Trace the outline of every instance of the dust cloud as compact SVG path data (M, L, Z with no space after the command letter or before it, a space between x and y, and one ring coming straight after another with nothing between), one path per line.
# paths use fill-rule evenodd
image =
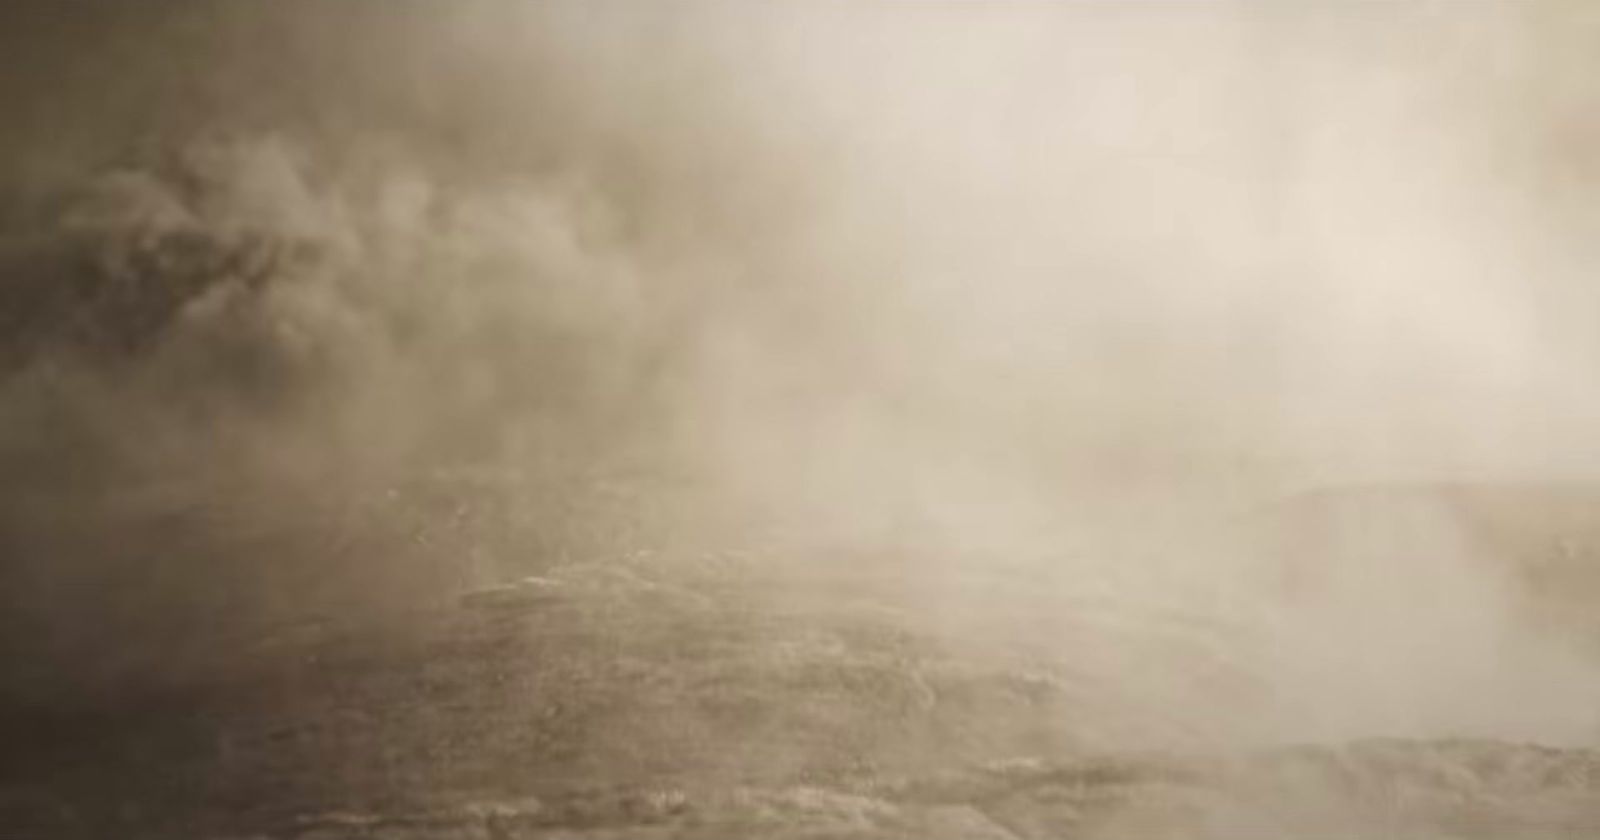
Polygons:
M1047 645L1088 698L1083 724L1106 748L1458 734L1586 744L1596 736L1600 672L1570 627L1541 625L1528 583L1435 495L1378 490L1317 509L1313 490L1594 479L1592 306L1594 14L1578 3L698 3L288 3L12 5L4 15L0 390L1 645L9 700L53 703L204 668L217 648L303 614L398 615L417 604L578 561L667 548L768 554L783 580L856 576L972 651Z

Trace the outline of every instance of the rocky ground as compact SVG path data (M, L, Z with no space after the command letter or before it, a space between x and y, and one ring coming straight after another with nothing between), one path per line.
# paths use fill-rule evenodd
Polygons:
M1109 750L1081 725L1092 706L1075 674L1040 652L974 656L857 580L844 591L797 579L751 586L750 560L732 554L674 558L641 554L478 591L380 626L324 618L289 622L162 688L94 703L8 714L0 804L0 836L24 838L801 838L911 838L1600 837L1600 753L1485 741L1372 741L1237 751Z

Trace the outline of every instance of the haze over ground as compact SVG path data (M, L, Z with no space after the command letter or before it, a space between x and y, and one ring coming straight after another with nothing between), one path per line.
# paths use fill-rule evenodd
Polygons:
M895 4L389 3L9 4L1 30L0 333L0 655L16 702L103 702L105 687L203 669L230 638L308 615L388 613L531 572L645 550L742 550L778 580L851 578L974 649L1052 643L1105 704L1143 722L1150 740L1269 741L1462 734L1592 744L1600 679L1584 639L1540 624L1518 577L1430 500L1352 517L1339 539L1256 557L1229 532L1237 514L1316 487L1394 483L1593 481L1596 473L1595 313L1596 53L1600 14L1581 2ZM1164 621L1216 641L1232 681L1212 694L1187 682L1196 661Z

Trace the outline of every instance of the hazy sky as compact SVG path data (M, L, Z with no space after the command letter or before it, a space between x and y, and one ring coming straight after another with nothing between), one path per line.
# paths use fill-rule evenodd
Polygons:
M9 215L36 228L74 190L109 167L152 167L196 142L279 143L312 200L345 205L343 220L402 207L405 183L434 198L538 190L559 180L609 222L606 259L629 265L633 314L588 309L625 367L675 348L688 422L722 424L718 444L783 436L783 423L831 424L879 457L888 445L958 452L1059 477L1230 471L1288 484L1408 475L1590 473L1588 426L1598 411L1587 373L1596 352L1588 261L1593 12L1561 3L1151 3L699 4L671 11L640 5L480 3L365 8L317 3L28 6L8 10L4 103Z
M357 591L411 582L433 595L448 588L398 570L420 542L388 500L439 477L494 486L478 502L532 522L513 549L545 564L570 532L604 532L614 548L670 484L704 490L693 519L778 516L818 533L908 541L918 547L1052 550L1096 529L1161 532L1145 507L1131 521L1107 517L1122 501L1174 497L1203 515L1293 489L1378 479L1595 476L1593 363L1600 358L1594 259L1599 7L1584 2L538 3L468 2L6 3L0 23L0 275L13 313L0 393L0 537L8 554L4 642L49 665L53 650L97 651L108 632L170 619L169 639L233 603L296 605L339 568ZM1333 651L1368 669L1360 713L1426 716L1466 688L1516 683L1480 652L1523 631L1504 617L1499 580L1461 572L1448 532L1409 588L1460 595L1421 619L1356 573L1317 610L1289 605L1260 625L1309 698L1343 666L1319 647L1334 629L1364 622L1394 636ZM1504 693L1488 694L1475 724L1530 723ZM1434 638L1454 638L1451 679L1400 678L1437 659ZM466 508L446 493L418 519L433 535ZM365 554L324 536L344 529L382 536ZM1530 655L1530 677L1588 681ZM479 546L463 538L441 562L471 566ZM657 482L639 499L613 491L642 474ZM1575 731L1594 707L1575 690L1568 701ZM1116 584L1118 597L1154 598L1161 586ZM1362 658L1400 637L1400 655Z

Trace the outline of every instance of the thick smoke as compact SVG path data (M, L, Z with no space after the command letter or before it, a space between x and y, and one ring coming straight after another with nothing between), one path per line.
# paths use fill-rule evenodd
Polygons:
M6 661L19 697L49 696L114 676L176 674L232 634L322 611L380 615L529 570L646 548L735 544L830 574L867 556L964 645L1052 637L1129 739L1292 738L1463 732L1560 739L1593 735L1597 674L1524 620L1514 573L1494 566L1449 517L1407 514L1401 532L1334 549L1319 535L1264 552L1229 528L1238 509L1323 483L1589 477L1585 429L1598 408L1583 377L1594 350L1580 314L1583 199L1555 169L1585 165L1573 122L1590 99L1573 11L1545 5L1007 4L811 5L353 4L286 3L19 8L4 47L26 71L5 82L1 435ZM1000 570L1036 582L1030 599L984 582Z

